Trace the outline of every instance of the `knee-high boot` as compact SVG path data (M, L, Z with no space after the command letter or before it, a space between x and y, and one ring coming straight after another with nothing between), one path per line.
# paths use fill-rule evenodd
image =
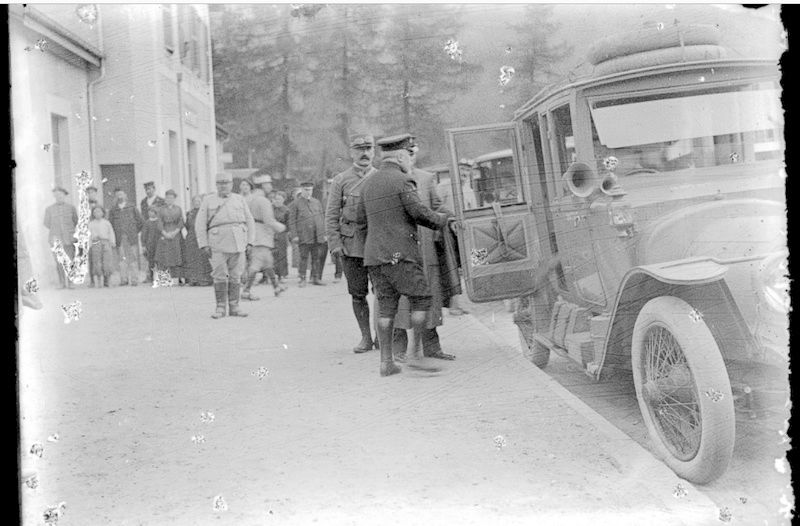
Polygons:
M239 311L239 305L240 291L241 283L240 279L228 279L228 310L229 316L238 317L247 317L249 314Z
M389 322L388 327L383 326L379 320L377 331L380 342L381 363L380 366L380 376L388 376L399 373L403 370L393 361L392 348L391 344L393 329L393 321Z
M228 299L228 282L226 281L219 282L215 280L214 285L214 290L216 301L216 311L211 317L215 319L218 319L226 316L226 310Z
M286 287L280 283L275 273L274 269L268 268L263 270L265 277L267 277L271 283L273 287L274 291L274 295L277 297L286 290Z
M353 311L361 333L361 341L352 349L356 353L363 353L372 349L374 345L371 333L370 322L370 317L369 306L366 298L354 297L352 300Z
M252 301L258 301L260 298L252 294L251 294L250 290L254 283L256 278L257 272L251 272L248 276L245 282L244 288L241 294L241 299Z
M412 311L411 316L411 325L413 329L413 342L407 354L406 363L408 367L417 370L429 372L439 372L441 368L429 362L431 358L422 357L422 336L425 329L426 321L426 311L420 311L418 312Z

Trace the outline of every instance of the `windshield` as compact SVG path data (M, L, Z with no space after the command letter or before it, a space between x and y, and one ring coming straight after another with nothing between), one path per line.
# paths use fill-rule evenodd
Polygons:
M595 157L598 161L598 170L604 170L604 160L611 156L618 159L616 174L623 175L638 172L659 172L783 158L783 124L779 90L775 83L752 84L711 89L597 101L591 104Z

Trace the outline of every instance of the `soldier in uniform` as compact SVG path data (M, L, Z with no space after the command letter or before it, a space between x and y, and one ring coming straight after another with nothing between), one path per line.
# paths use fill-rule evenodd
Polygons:
M418 230L421 261L431 292L431 308L428 312L422 338L423 355L444 360L454 360L455 356L442 351L436 327L443 325L442 308L449 304L452 289L461 287L455 266L451 269L440 265L442 253L445 247L441 239L443 233L420 226ZM434 174L414 167L419 147L415 138L411 150L411 176L416 184L418 193L423 204L435 211L453 215L452 209L445 208L437 192ZM394 345L394 359L402 363L407 347L407 329L411 329L409 317L409 301L404 295L400 300L398 312L394 322L393 347Z
M377 143L382 147L382 164L379 170L363 183L358 209L358 222L368 224L364 253L364 261L375 289L379 305L378 332L381 354L380 374L385 377L402 371L394 362L391 344L394 320L401 294L408 297L411 311L410 319L414 334L414 344L405 361L410 368L428 371L439 371L438 367L430 365L419 354L421 336L431 304L431 293L422 266L422 259L419 251L417 225L439 230L447 225L451 215L432 211L421 202L411 173L410 150L413 144L409 134L384 138Z
M274 234L282 232L287 228L275 218L272 203L265 197L263 189L259 188L250 193L245 199L255 220L255 238L248 262L247 274L242 298L252 301L257 301L258 297L251 294L250 290L254 283L258 272L263 271L265 277L269 278L273 286L275 296L279 296L287 288L279 283L273 267L273 260ZM246 179L241 182L244 185Z
M199 248L210 260L217 307L211 318L217 319L226 316L226 303L228 308L227 315L244 317L248 314L239 311L240 281L245 268L245 253L250 251L255 241L255 222L247 204L242 196L232 193L233 181L231 175L223 172L216 175L217 194L205 196L195 219L195 229Z
M363 261L367 224L357 222L357 209L363 183L377 171L372 165L374 155L373 136L357 133L350 138L350 154L353 164L350 168L335 176L330 187L326 213L326 231L329 249L333 258L341 257L343 269L352 303L353 311L362 337L360 342L352 349L356 353L363 353L377 347L378 342L372 338L370 323L370 309L366 297L368 293L368 272Z

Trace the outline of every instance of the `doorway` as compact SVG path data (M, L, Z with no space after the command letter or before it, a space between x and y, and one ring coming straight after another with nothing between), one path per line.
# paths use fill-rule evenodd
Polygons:
M117 189L125 191L129 201L136 205L136 190L134 164L116 164L112 165L100 165L102 178L105 182L102 184L103 192L103 202L106 208L110 208L116 204L116 197L113 192Z

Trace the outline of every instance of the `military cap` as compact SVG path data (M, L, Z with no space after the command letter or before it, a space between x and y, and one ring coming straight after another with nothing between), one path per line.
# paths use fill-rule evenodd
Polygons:
M355 134L350 136L349 140L350 148L368 148L373 146L374 140L372 135L366 134Z
M301 187L314 187L314 185L313 181L305 181L300 184Z
M69 192L64 188L60 186L55 186L52 191L55 192L60 192L64 194L65 195L69 195Z
M463 166L471 168L474 164L469 160L465 158L461 158L458 162L458 167Z
M170 189L165 192L165 196L168 195L172 195L172 196L177 198L177 194L174 190Z
M231 182L232 184L233 180L232 177L229 173L225 172L218 172L216 175L216 182Z
M407 133L398 135L385 137L377 141L377 144L381 147L383 151L392 151L404 149L408 149L413 143L413 137Z
M90 186L86 188L86 190L87 192L91 190L98 191L98 189L97 188L93 186Z
M254 176L252 180L254 184L260 185L261 184L268 183L272 183L272 179L270 175L268 174L262 174L260 175Z
M147 181L149 182L145 182L143 186L144 186L145 189L149 187L155 187L155 183L152 181Z

